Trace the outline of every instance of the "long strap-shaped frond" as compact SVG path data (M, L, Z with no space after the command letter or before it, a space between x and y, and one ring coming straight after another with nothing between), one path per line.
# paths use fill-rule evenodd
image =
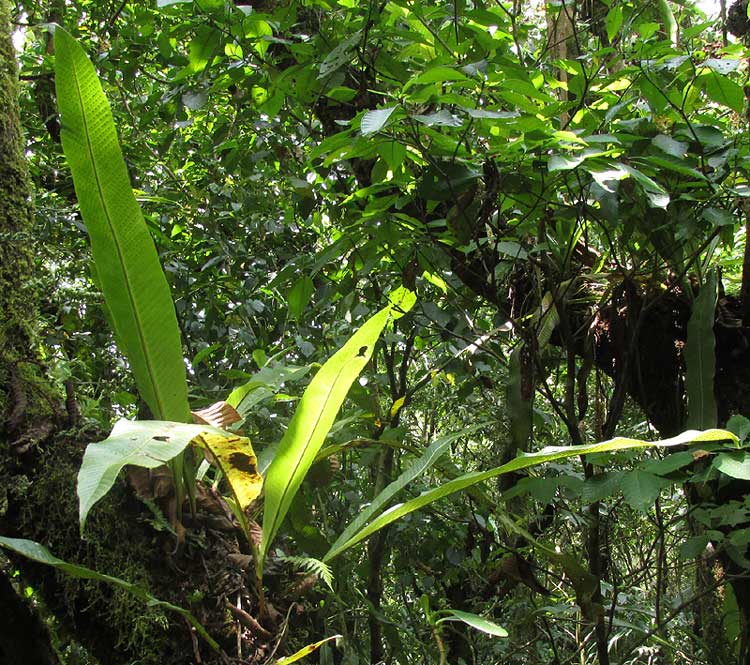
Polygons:
M96 272L103 292L119 344L130 362L139 391L157 419L185 422L189 420L186 377L178 325L168 285L161 267L156 250L133 192L118 140L110 108L93 66L76 40L59 27L55 31L56 89L61 121L63 149L71 169L82 216L89 233Z

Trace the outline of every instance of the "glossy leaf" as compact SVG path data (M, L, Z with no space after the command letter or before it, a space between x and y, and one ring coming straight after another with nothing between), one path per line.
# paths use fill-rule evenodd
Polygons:
M375 344L389 320L399 317L413 306L415 299L414 293L402 288L393 294L390 304L371 317L319 370L304 393L286 432L268 469L265 485L265 498L262 542L259 559L256 563L258 571L262 570L263 560L289 508L294 497L325 439L352 384L371 358Z
M212 639L205 629L190 612L169 602L163 601L153 596L144 588L120 578L100 573L87 567L69 563L52 555L47 548L34 541L0 536L0 545L35 562L51 566L70 576L78 578L104 582L119 587L151 607L159 607L179 614L187 620L215 651L220 652L218 644Z
M341 635L334 635L317 642L307 645L290 656L275 661L275 665L289 665L300 660L305 657L315 653L322 646L326 643L332 640L335 640L342 637Z
M508 637L508 632L503 627L476 614L451 609L443 611L448 615L440 618L436 623L441 623L447 621L460 621L478 630L497 637Z
M371 110L366 111L362 118L360 128L363 136L367 136L379 132L386 124L397 107L393 106L379 109Z
M227 437L232 435L204 424L187 424L164 421L136 421L120 420L115 425L107 440L87 445L78 475L77 490L79 501L79 518L81 531L92 507L110 490L123 467L129 465L152 469L165 464L182 453L191 441L205 432Z
M118 141L112 115L93 66L79 44L63 29L57 28L55 32L57 99L62 121L61 137L65 155L70 166L81 213L89 234L97 276L107 304L118 341L129 361L140 392L156 418L184 422L189 420L186 375L179 330L170 291L139 206L135 199Z

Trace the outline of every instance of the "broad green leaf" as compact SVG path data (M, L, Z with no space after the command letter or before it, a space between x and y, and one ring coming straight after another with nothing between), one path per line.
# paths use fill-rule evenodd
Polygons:
M337 45L326 57L320 65L318 79L322 79L330 75L347 63L351 62L352 58L352 53L359 43L362 35L362 31L356 31L347 38L340 41Z
M290 656L280 659L275 662L275 665L289 665L300 660L305 657L310 655L317 651L323 645L328 642L342 637L341 635L334 635L317 642L307 645Z
M742 113L745 99L743 88L725 76L712 71L698 77L704 84L706 93L714 102L727 107L738 113Z
M685 359L686 367L685 388L687 396L688 426L692 428L705 428L715 426L717 417L717 408L714 393L715 359L715 347L714 324L717 301L717 278L716 271L710 271L693 304L692 312L687 327L687 338L685 346Z
M409 80L404 86L403 90L405 92L414 85L419 85L435 83L440 83L452 81L470 81L470 78L464 73L458 69L440 65L427 70Z
M55 34L57 99L61 117L61 138L66 157L70 166L82 216L89 233L96 271L119 343L130 363L140 392L155 417L160 419L187 422L189 417L186 376L178 325L168 285L161 268L155 247L133 193L109 106L92 65L80 45L63 29L57 27Z
M293 320L297 320L302 313L309 302L314 290L314 285L312 280L309 276L305 276L296 281L287 295L287 300L289 312L289 317Z
M738 438L743 443L750 433L750 421L747 417L735 414L727 421L726 428L736 434Z
M187 620L215 651L220 652L219 645L212 639L205 629L190 612L180 607L154 597L144 588L117 577L103 574L83 566L69 563L56 557L46 548L37 542L29 540L4 537L0 536L0 545L35 562L51 566L73 577L105 582L119 587L150 606L155 606L179 614Z
M680 557L684 559L691 559L696 558L704 552L710 540L709 536L705 534L702 534L688 539L680 546Z
M682 452L673 453L662 459L656 460L649 460L640 466L643 470L656 475L667 475L673 472L691 464L694 460L693 452L689 451L680 451Z
M383 489L358 515L340 535L323 558L323 562L337 555L339 547L346 542L364 526L372 516L380 512L388 501L417 477L430 468L448 449L451 443L478 430L482 425L475 425L465 430L438 438L425 450L423 455L404 471L398 478Z
M221 33L216 29L209 25L201 25L197 28L195 37L191 41L188 51L188 58L189 64L176 74L173 81L179 81L193 75L203 72L206 68L214 55L218 51L221 39Z
M733 478L746 480L750 480L750 453L746 452L733 452L729 453L719 453L712 463L714 467L724 474Z
M413 306L415 295L402 287L392 294L390 304L367 320L343 347L330 358L317 373L306 390L283 437L276 454L268 469L265 484L265 498L262 542L256 568L260 577L264 558L289 508L294 497L325 439L352 384L369 361L379 336L389 320L403 314Z
M623 10L622 5L618 4L615 6L610 8L606 15L605 23L608 39L611 43L622 26L623 20Z
M584 503L592 503L599 501L613 495L620 489L623 476L623 473L613 472L606 472L594 476L585 480L582 487L581 494L581 498Z
M648 199L651 207L660 208L666 208L670 201L669 194L657 183L652 179L634 167L627 165L620 165L641 187L644 193Z
M366 111L362 117L361 122L360 129L363 136L374 134L381 130L387 123L397 106L392 106L379 109L371 110Z
M652 143L663 152L667 154L680 159L684 158L689 147L687 143L676 140L664 134L660 134L652 139Z
M460 621L476 629L491 635L499 637L508 637L508 632L502 627L478 615L457 610L449 609L451 610L444 610L448 615L441 618L436 622L437 624L447 621Z
M203 433L197 437L193 439L195 443L209 452L212 458L227 480L237 503L243 511L259 496L263 486L263 479L258 471L257 459L249 438L237 436L227 436L209 433Z
M736 220L734 215L730 212L722 208L718 208L713 206L709 206L702 211L701 217L718 227L719 226L731 226L735 224Z
M623 475L620 485L626 502L632 507L638 510L645 511L653 506L662 489L672 484L671 481L641 470L634 470Z
M204 424L199 425L162 421L137 421L119 420L106 440L88 445L78 474L77 491L79 502L79 518L81 531L92 507L110 490L123 467L127 465L133 465L151 469L163 465L179 455L193 439L206 432L230 438L230 434Z
M572 170L581 164L586 158L582 152L571 156L561 155L555 155L551 156L548 162L548 171L550 172Z
M688 430L675 437L654 442L625 438L617 438L604 442L579 446L557 447L548 447L538 452L520 456L501 466L485 471L479 471L463 475L402 504L395 505L374 520L370 524L339 547L337 553L341 553L391 523L429 504L492 478L517 470L538 466L544 463L586 454L606 453L632 449L655 447L662 448L708 441L730 440L737 443L736 437L731 433L724 430L713 429L701 432Z

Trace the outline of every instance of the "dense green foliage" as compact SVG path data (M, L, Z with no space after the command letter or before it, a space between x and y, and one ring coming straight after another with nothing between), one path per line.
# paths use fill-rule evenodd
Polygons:
M198 420L231 428L234 447L222 453L200 439L201 425L123 424L84 457L81 517L124 475L134 498L123 520L145 520L175 571L213 567L240 581L228 591L179 580L160 606L200 623L226 653L253 664L269 662L337 634L314 649L319 663L750 663L750 450L750 258L745 237L750 218L750 159L747 46L689 2L583 1L563 3L284 0L242 5L222 0L152 2L18 2L18 45L28 163L35 185L40 351L53 388L75 401L86 424L108 432L117 419L179 420L222 399L232 420ZM170 662L165 655L120 644L123 662ZM145 600L164 596L102 568ZM185 654L212 652L175 621L184 634ZM63 569L92 571L34 549ZM240 470L258 483L242 491ZM747 16L747 6L737 2L729 14ZM720 427L736 434L684 432ZM107 464L90 463L106 447Z

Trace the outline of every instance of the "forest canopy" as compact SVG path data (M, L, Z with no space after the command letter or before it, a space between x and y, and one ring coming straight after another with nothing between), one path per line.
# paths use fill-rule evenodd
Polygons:
M250 663L531 665L548 663L750 665L750 134L749 3L615 0L382 0L155 0L0 0L0 572L0 664Z

